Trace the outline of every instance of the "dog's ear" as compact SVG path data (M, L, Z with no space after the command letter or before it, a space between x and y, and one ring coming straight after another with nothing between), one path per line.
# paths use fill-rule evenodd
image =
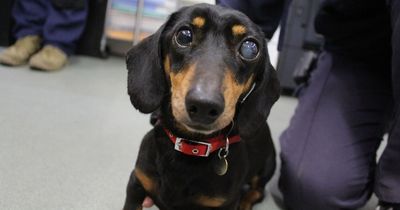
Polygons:
M163 71L161 49L162 36L164 29L163 25L156 33L146 38L127 52L126 61L128 72L128 92L131 102L135 108L144 113L151 113L159 107L167 89L166 86L165 75Z
M280 85L277 76L276 72L270 63L268 57L267 53L264 53L267 55L265 59L265 65L263 65L264 70L260 71L261 72L258 76L255 81L255 88L241 105L240 108L238 118L239 132L242 137L251 136L257 131L259 127L263 125L267 119L273 104L276 102L280 95Z

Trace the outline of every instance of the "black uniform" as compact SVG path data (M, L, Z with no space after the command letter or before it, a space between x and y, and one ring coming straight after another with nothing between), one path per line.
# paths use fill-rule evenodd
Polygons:
M307 89L303 92L289 126L280 137L282 165L281 169L280 186L286 206L294 210L324 210L357 209L364 206L374 191L381 201L400 204L400 124L399 120L400 82L400 0L324 0L316 19L316 31L323 35L325 39L324 49ZM271 37L282 13L284 0L221 0L220 3L241 10L250 15L257 23L261 24L267 37ZM388 144L380 160L376 164L376 152L384 134L389 129ZM276 8L275 12L269 11Z

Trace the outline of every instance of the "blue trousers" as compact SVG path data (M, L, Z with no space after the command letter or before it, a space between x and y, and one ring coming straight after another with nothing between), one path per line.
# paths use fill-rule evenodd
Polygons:
M312 76L310 84L300 97L297 108L288 128L280 137L282 166L279 185L284 197L285 204L292 210L344 210L361 208L367 202L373 192L377 195L380 200L393 203L400 203L400 69L400 0L389 1L391 10L392 28L392 57L377 57L367 61L360 61L328 52L324 52L320 57L317 68ZM384 134L389 131L388 143L381 157L378 161L376 153Z
M50 0L17 0L13 8L13 16L15 20L15 25L14 34L17 39L29 35L38 35L42 37L45 44L51 44L60 48L68 55L72 54L75 50L77 42L83 32L85 27L88 7L88 3L83 9L60 9L55 7Z

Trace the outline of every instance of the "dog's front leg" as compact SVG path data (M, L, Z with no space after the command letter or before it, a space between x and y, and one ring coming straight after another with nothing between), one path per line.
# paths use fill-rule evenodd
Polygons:
M126 192L126 198L123 210L138 210L142 209L142 203L144 200L146 196L146 192L144 188L137 178L136 177L134 171L131 174L128 184Z

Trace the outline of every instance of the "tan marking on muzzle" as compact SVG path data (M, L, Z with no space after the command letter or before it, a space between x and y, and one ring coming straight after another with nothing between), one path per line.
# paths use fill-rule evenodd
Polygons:
M205 24L206 21L204 17L198 16L199 17L195 17L192 21L192 24L197 27L200 28L202 28Z
M202 195L198 197L197 198L195 201L197 204L203 206L203 207L216 208L221 206L226 202L226 198L220 197L211 197Z
M164 60L164 69L165 73L169 75L171 72L170 58L169 55L166 55L165 59Z
M234 25L232 28L232 32L234 36L237 36L244 35L247 31L246 27L242 25Z
M195 73L196 64L192 64L183 69L181 69L178 73L172 72L170 75L171 84L171 88L172 98L171 96L172 111L173 115L178 122L180 122L184 119L188 117L188 115L186 111L185 99L187 92L188 92L194 77Z
M253 82L253 76L250 77L244 84L240 84L236 81L235 76L232 72L231 70L227 69L224 77L222 90L225 102L224 112L221 115L217 121L217 127L219 128L223 128L230 124L235 114L235 111L238 100L241 95L249 90Z
M144 189L148 192L154 193L156 189L156 182L150 177L144 173L141 169L137 168L136 168L134 172L135 175L138 179L142 185Z

